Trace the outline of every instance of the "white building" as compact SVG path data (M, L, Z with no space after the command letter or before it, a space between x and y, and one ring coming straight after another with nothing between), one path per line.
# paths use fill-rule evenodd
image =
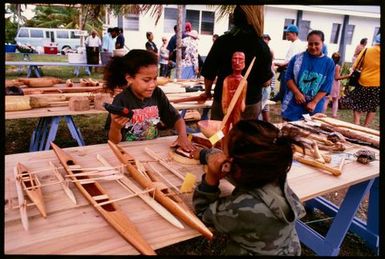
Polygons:
M373 40L380 28L380 6L346 6L314 5L265 5L265 15L264 32L269 34L272 38L270 46L274 52L276 59L284 59L289 42L284 39L284 30L287 25L292 23L297 25L300 30L299 35L302 41L306 41L306 36L309 31L315 29L322 30L325 34L325 43L327 44L329 57L334 51L339 51L344 58L345 61L350 62L355 48L362 38L368 38L368 45L372 45ZM107 23L106 27L114 27L116 26L124 28L125 44L129 49L139 48L145 49L146 35L147 30L154 33L154 40L159 50L162 36L169 38L174 34L173 28L176 23L177 11L177 5L165 5L163 14L155 26L155 19L150 14L144 15L130 15L122 17L118 17L110 16L106 18ZM198 31L200 35L199 42L199 52L202 57L206 56L210 49L212 44L212 35L215 34L221 35L228 30L230 25L228 16L218 20L218 13L216 13L215 8L210 8L205 5L186 5L186 16L185 21L191 22L194 29Z

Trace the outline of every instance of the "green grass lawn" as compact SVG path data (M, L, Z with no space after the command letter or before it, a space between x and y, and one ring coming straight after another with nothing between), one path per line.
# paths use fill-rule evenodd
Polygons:
M39 68L43 71L43 76L51 76L60 78L65 79L71 79L77 81L81 78L88 78L89 76L85 73L84 68L81 67L79 77L74 76L74 67L65 66L61 67L49 66L43 66ZM67 62L68 60L67 55L48 55L30 54L31 61L48 62ZM25 65L20 73L17 66L6 66L6 79L15 79L19 77L26 77L27 73L27 68ZM7 61L23 61L23 54L19 53L6 53L5 57ZM93 79L100 80L103 78L103 72L102 68L97 68L96 72L94 72L90 75Z

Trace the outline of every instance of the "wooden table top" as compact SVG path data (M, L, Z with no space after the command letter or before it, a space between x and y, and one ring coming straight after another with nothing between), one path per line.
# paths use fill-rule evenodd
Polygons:
M29 218L29 232L24 231L20 219L19 209L15 208L11 209L17 205L17 198L13 169L17 162L21 162L33 171L41 171L38 176L42 184L58 182L49 168L49 160L58 167L60 164L53 151L45 151L7 155L5 157L5 207L4 250L6 254L67 254L130 255L139 253L131 245L118 235L86 200L71 182L69 186L75 194L78 204L74 205L65 194L58 184L49 185L42 188L48 215L46 219L42 218L35 206L28 206L27 211ZM342 175L336 177L300 163L294 162L288 176L289 185L299 197L303 201L353 185L379 176L379 161L374 161L367 165L360 164L354 160L346 160ZM176 228L162 218L137 197L116 202L129 218L135 224L142 235L155 250L198 236L198 232L185 225L183 230ZM178 170L183 176L188 172L194 174L199 182L203 173L203 165L185 165L172 160L169 156L169 145L175 140L177 136L170 136L147 141L133 142L123 142L118 144L147 167L149 163L156 168L174 185L180 187L182 181L144 152L144 148L148 147L168 162L169 166ZM112 166L120 166L119 162L106 143L105 144L68 148L63 149L70 154L84 167L102 166L96 158L96 154L101 154ZM111 181L99 182L113 199L126 196L127 192L118 183ZM233 187L225 180L221 180L221 187L223 195L230 193ZM180 195L191 207L191 193ZM352 145L345 152L352 153L363 147ZM65 175L61 167L60 172Z
M91 109L84 111L70 111L68 106L38 108L35 108L30 110L18 111L5 112L5 120L14 119L39 118L42 117L62 116L69 115L73 116L78 115L83 115L103 113L107 113L107 110L96 110L92 104ZM191 102L172 104L177 110L190 109L210 108L212 104L212 101L206 101L205 103L199 104L195 102Z

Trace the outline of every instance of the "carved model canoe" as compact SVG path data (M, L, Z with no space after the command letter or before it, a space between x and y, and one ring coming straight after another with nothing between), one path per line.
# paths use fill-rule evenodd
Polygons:
M154 192L150 192L159 203L160 203L176 216L183 220L186 224L195 229L208 239L211 240L213 236L212 232L193 214L188 211L181 206L165 193L166 190L161 190L160 188L156 188L156 184L137 170L132 164L132 157L124 150L119 146L110 141L108 141L109 146L117 157L127 168L134 180L144 188L150 189L154 188Z
M40 213L45 219L47 216L43 195L41 188L41 184L39 180L36 175L30 172L27 167L20 163L17 163L16 167L17 169L17 177L16 181L20 181L22 188L27 195L30 199L36 206Z
M55 144L51 142L51 145L56 155L60 161L68 175L70 175L75 184L79 190L93 206L105 219L119 234L141 253L145 255L156 255L155 251L151 247L143 238L135 226L123 213L116 204L112 202L108 203L111 199L99 183L98 183L87 176L76 176L77 173L84 172L79 170L71 170L69 166L77 165L77 162L67 153ZM103 203L103 206L98 204Z

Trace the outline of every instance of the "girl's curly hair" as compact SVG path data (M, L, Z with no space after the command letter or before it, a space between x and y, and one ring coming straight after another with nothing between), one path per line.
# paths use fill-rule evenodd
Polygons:
M244 187L251 188L256 188L264 186L265 184L274 182L283 185L286 179L287 172L290 170L293 158L292 144L296 144L303 147L303 144L297 139L298 133L290 130L286 130L282 131L272 124L261 120L241 120L231 129L227 137L228 138L227 145L229 156L232 160L231 176L236 183Z
M112 91L116 88L121 88L127 86L127 82L126 78L125 78L127 74L135 78L135 76L141 67L145 67L151 65L158 65L158 57L152 52L146 50L138 49L134 49L130 51L123 57L118 56L114 56L106 66L104 72L104 78L103 78L106 82L105 86L108 90Z

